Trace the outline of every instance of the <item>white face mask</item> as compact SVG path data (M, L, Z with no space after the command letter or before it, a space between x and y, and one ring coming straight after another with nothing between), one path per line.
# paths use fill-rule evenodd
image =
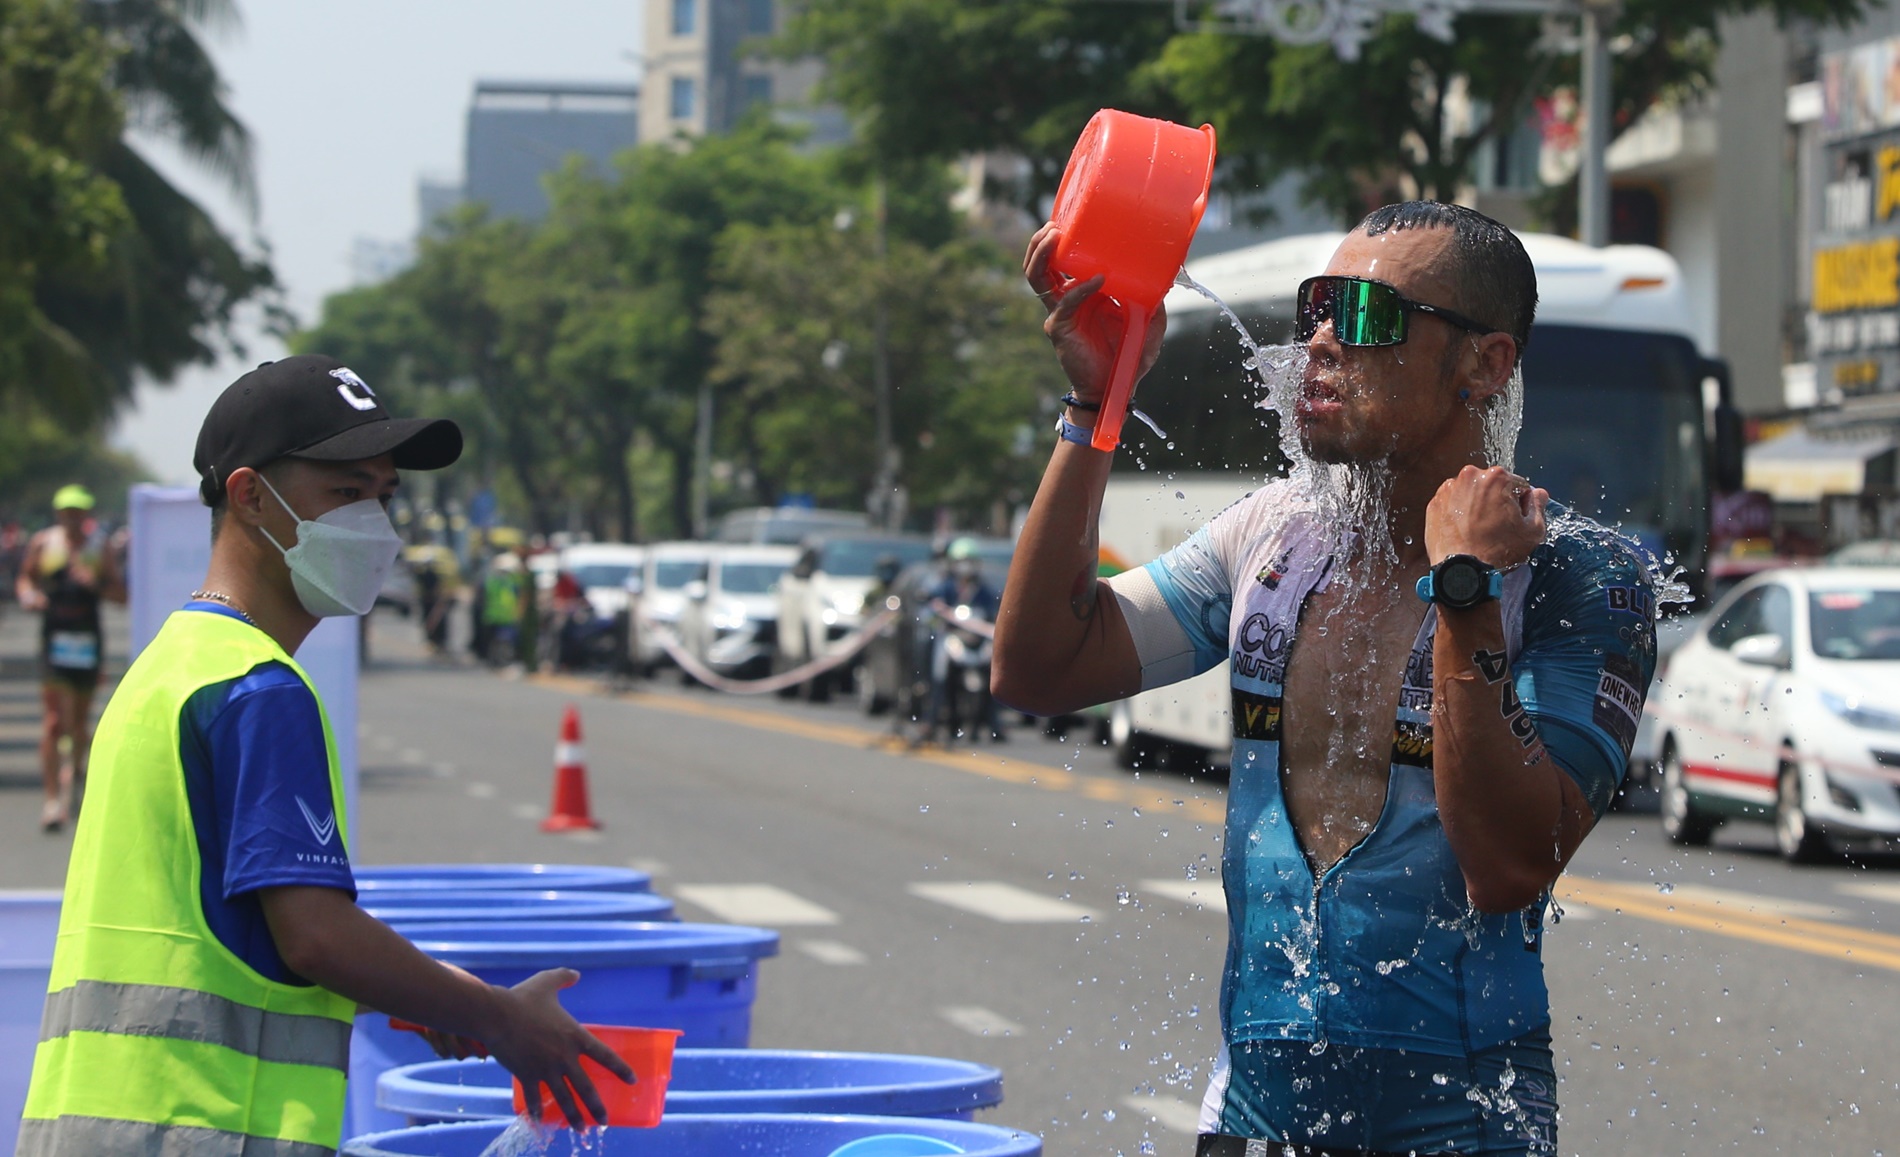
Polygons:
M314 521L302 520L260 473L260 479L287 512L298 519L296 544L287 549L265 530L266 537L283 552L299 600L306 611L317 617L358 616L369 613L403 544L381 503L373 499L358 501L327 512Z

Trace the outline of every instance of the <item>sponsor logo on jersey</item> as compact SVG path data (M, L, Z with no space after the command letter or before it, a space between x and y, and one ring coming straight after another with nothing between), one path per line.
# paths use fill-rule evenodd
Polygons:
M1429 725L1400 721L1395 729L1391 763L1397 765L1432 768L1433 730Z
M1280 739L1282 708L1282 700L1251 693L1235 688L1232 697L1232 718L1235 738L1274 742Z
M1257 574L1257 581L1268 590L1277 590L1285 577L1293 551L1290 547Z
M1612 654L1605 657L1596 691L1593 712L1593 721L1617 739L1626 755L1633 747L1644 704L1644 691L1637 684L1638 670L1626 657Z
M1274 625L1265 613L1255 612L1245 619L1236 635L1233 660L1236 675L1276 684L1283 682L1292 639L1290 631L1284 626Z
M1653 619L1654 611L1653 594L1649 588L1641 586L1612 586L1605 588L1608 609L1615 612L1637 615L1645 619Z
M1430 712L1433 695L1433 642L1429 639L1413 649L1408 657L1401 688L1400 706L1402 710Z
M336 834L337 824L336 817L333 807L320 821L314 811L300 795L294 797L314 837L321 846L328 846Z

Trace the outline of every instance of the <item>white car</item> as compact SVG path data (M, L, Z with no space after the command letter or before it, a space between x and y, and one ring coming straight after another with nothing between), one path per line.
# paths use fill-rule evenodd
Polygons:
M1773 822L1778 849L1788 860L1811 860L1829 853L1831 840L1900 845L1900 568L1825 568L1772 571L1744 582L1721 601L1675 653L1649 710L1655 715L1661 748L1663 832L1675 843L1705 844L1716 826L1731 818Z
M683 647L698 659L721 674L741 677L761 673L769 666L775 647L780 579L799 557L794 546L721 545L711 559L706 580L686 586L688 600L679 626Z
M706 542L682 542L657 543L648 547L638 608L637 663L648 672L660 665L666 656L660 644L660 631L676 636L688 601L687 586L705 581L714 547Z
M646 551L642 546L611 543L593 543L566 547L559 553L559 570L572 576L580 586L596 617L611 620L630 606L633 592L640 584Z

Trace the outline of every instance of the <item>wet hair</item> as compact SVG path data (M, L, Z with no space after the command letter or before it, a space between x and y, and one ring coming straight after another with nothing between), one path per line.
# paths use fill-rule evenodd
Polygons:
M1357 230L1370 237L1405 229L1450 229L1454 236L1444 255L1464 299L1458 303L1459 311L1514 337L1520 359L1528 341L1538 302L1536 275L1532 261L1515 234L1496 220L1464 206L1431 201L1410 201L1377 208L1360 223Z

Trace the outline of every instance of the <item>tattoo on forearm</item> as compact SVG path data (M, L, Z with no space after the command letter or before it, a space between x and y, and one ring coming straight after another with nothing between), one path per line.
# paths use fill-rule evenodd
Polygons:
M1508 677L1508 656L1504 653L1478 649L1473 656L1473 662L1488 684L1494 685L1503 681Z
M1070 602L1072 612L1078 621L1087 622L1093 618L1096 612L1098 591L1097 576L1093 571L1083 571L1078 576L1072 587Z

